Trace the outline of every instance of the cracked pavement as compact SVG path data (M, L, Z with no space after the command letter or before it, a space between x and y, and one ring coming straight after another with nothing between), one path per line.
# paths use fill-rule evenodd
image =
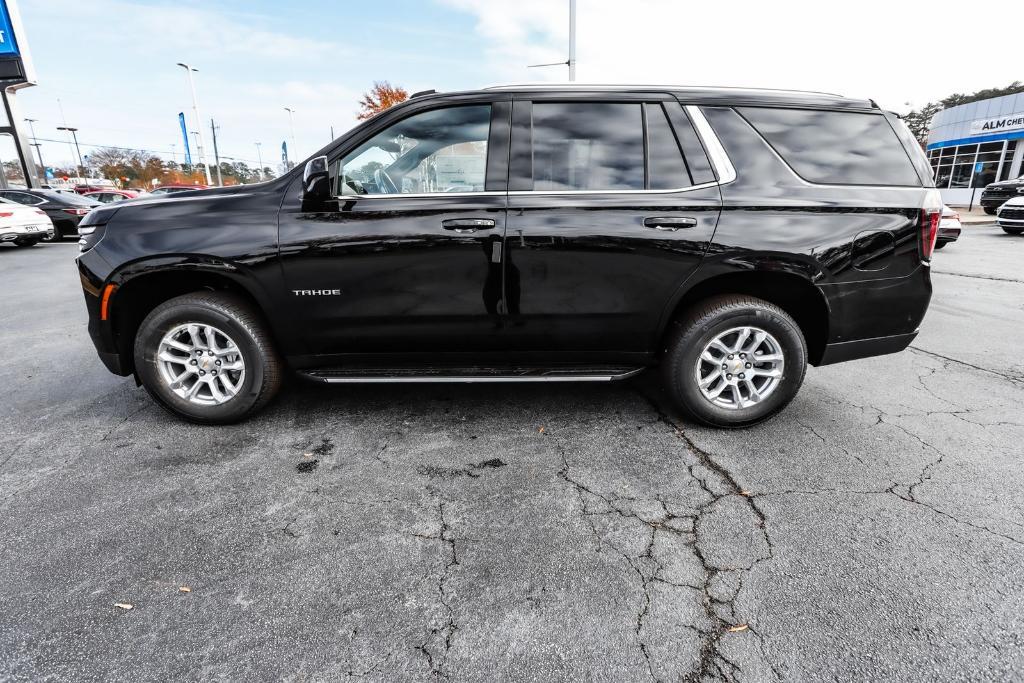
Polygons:
M615 385L445 385L324 387L293 381L269 409L245 425L209 429L176 422L129 381L107 374L88 340L71 244L0 250L5 289L0 337L7 354L0 378L10 397L0 423L0 680L105 680L230 679L771 681L780 680L1018 680L1024 677L1024 362L1020 353L1024 316L1024 241L990 227L967 227L961 241L936 253L933 303L914 347L902 354L809 370L802 392L784 414L745 432L701 429L678 418L651 375Z

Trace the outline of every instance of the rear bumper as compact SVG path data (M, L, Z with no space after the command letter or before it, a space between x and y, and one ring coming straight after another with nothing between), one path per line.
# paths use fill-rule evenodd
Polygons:
M869 357L895 353L906 349L919 334L915 331L910 333L828 344L826 346L820 365L826 365Z
M955 241L961 236L962 229L958 227L952 228L943 228L939 227L937 235L937 242L942 242L942 243Z
M818 285L829 305L829 332L821 357L809 359L813 365L821 365L900 351L910 343L920 327L929 305L932 291L929 266L923 265L907 276L852 282Z

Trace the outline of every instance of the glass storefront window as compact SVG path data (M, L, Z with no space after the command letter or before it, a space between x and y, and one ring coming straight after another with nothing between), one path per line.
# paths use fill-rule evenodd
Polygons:
M971 185L972 188L983 188L988 184L996 181L996 176L999 166L998 161L980 164L980 171L976 166Z
M973 170L973 164L959 164L954 166L949 187L952 188L967 188L969 185Z

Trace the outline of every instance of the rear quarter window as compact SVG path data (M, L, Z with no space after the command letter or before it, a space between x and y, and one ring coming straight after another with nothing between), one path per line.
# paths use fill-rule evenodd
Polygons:
M737 109L802 178L812 183L899 186L921 186L921 181L912 162L893 128L882 114L750 107Z

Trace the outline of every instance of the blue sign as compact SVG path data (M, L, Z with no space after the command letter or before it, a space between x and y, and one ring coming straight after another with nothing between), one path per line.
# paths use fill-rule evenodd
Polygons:
M0 0L0 55L12 55L17 56L21 54L17 45L12 26L6 0Z
M46 179L52 179L54 178L54 174L52 168L47 167L45 170L45 175Z
M287 165L288 161L287 143L284 140L282 143L282 162Z
M179 121L184 143L184 147L185 163L190 166L192 165L189 143L184 114L179 112Z

